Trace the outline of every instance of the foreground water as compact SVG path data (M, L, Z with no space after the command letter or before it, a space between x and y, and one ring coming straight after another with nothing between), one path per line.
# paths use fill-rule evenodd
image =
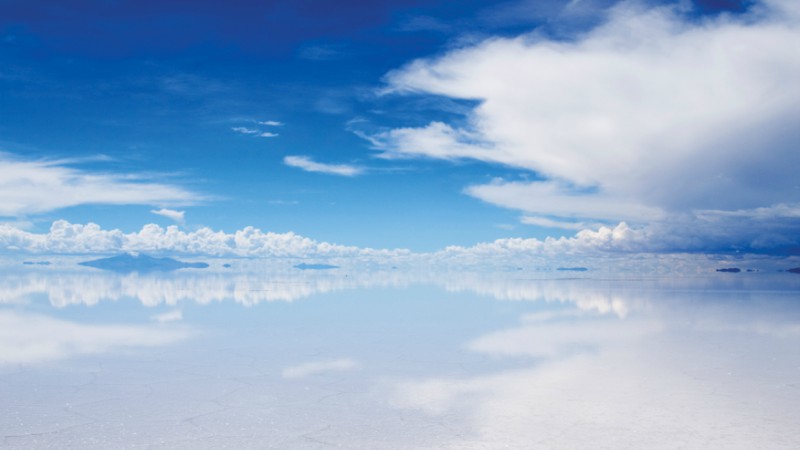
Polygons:
M603 278L584 273L366 271L332 270L179 271L162 275L112 274L91 270L58 270L40 267L5 272L0 279L0 445L9 448L456 448L800 448L800 276L786 273L709 274L675 277Z

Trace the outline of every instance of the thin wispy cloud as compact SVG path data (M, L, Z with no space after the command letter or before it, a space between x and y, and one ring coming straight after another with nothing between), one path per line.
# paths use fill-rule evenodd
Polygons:
M146 176L129 173L116 173L92 171L68 166L69 161L25 160L7 153L0 153L0 216L15 217L46 212L73 206L91 204L124 205L184 205L193 204L203 200L204 196L174 185L154 181Z
M272 205L298 205L299 201L295 200L291 200L273 199L274 200L269 200L268 203Z
M259 130L241 126L237 126L239 127L232 127L232 130L238 133L251 135L260 133L259 132Z
M271 131L266 131L262 129L254 128L243 126L237 126L230 128L234 131L241 134L249 135L257 137L270 138L279 136L279 134ZM282 122L267 120L269 121L256 121L255 123L259 125L270 127L276 127L283 126Z
M185 211L181 211L170 209L164 208L149 211L154 214L162 216L170 219L178 223L184 223L185 219Z
M363 174L365 170L361 167L345 164L331 164L315 162L311 157L305 156L286 156L283 160L287 166L299 168L305 171L351 177Z
M550 228L555 228L571 230L581 230L589 228L596 228L600 225L593 224L589 224L580 221L572 222L571 221L555 220L545 217L525 216L519 220L524 224Z
M181 309L176 309L151 316L152 320L159 323L163 323L174 322L183 320L183 315Z

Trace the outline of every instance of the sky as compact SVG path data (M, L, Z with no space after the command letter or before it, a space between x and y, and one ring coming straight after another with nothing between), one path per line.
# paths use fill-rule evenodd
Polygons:
M92 0L0 0L0 251L11 253L111 253L124 250L221 256L401 255L424 252L484 254L592 252L800 254L800 128L800 7L792 0L613 1L609 0L534 1L530 0L479 1L399 0L372 3L318 0L249 2Z

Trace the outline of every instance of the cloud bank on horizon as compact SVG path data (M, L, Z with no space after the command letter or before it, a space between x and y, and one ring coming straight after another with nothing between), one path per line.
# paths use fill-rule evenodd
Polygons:
M246 257L382 257L401 256L410 252L403 250L390 250L363 248L320 242L290 232L282 233L264 232L252 226L230 233L204 227L194 231L185 231L174 225L164 228L155 224L147 224L137 232L126 233L118 229L106 230L94 223L74 224L64 220L56 220L47 233L33 233L9 224L0 224L0 249L14 252L48 254L81 254L127 252L143 252L191 255Z
M186 231L175 225L164 228L155 224L147 224L138 231L126 233L118 229L107 230L94 223L74 224L64 220L54 221L48 233L36 233L24 230L12 224L0 224L0 249L13 254L104 254L126 252L224 257L353 258L383 260L421 257L458 262L477 262L494 258L507 258L511 261L527 256L556 258L560 257L693 252L712 253L729 250L730 242L741 242L742 248L748 244L746 230L727 229L722 232L715 230L684 230L684 234L676 234L674 229L653 227L635 229L623 222L613 227L601 226L597 230L587 229L578 231L574 236L542 239L530 238L509 238L468 246L449 246L432 253L415 253L407 249L374 249L317 241L291 232L285 233L266 232L251 226L230 233L203 227L193 231Z

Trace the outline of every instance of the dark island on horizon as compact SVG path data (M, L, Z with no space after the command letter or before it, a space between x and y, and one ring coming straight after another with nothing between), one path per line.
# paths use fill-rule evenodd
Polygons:
M121 255L77 263L81 265L106 270L123 273L134 272L161 272L172 271L185 268L206 268L210 266L204 262L197 262L193 263L180 261L169 257L159 258L152 257L144 254L135 254L127 253Z

